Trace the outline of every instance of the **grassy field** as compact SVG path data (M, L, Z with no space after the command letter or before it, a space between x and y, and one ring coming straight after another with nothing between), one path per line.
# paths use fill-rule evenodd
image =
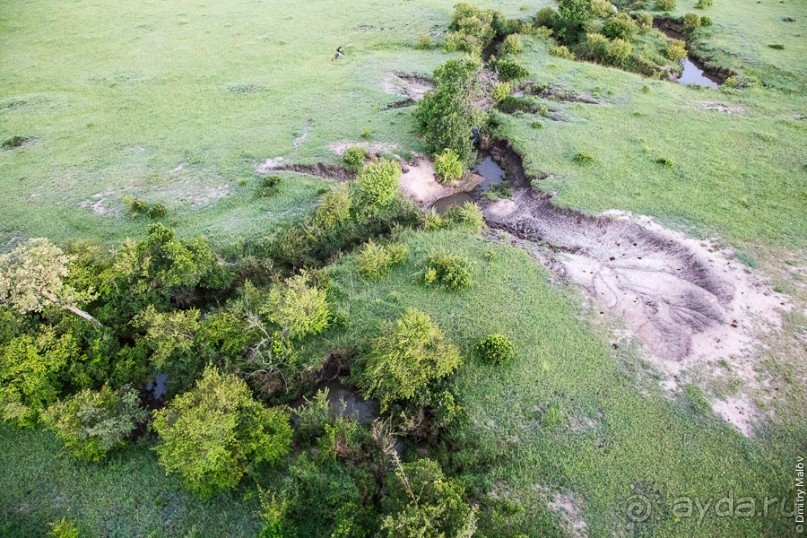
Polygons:
M774 419L748 440L694 399L665 393L639 348L610 344L617 322L589 308L578 289L564 284L521 251L464 231L405 232L411 259L379 282L360 278L352 254L325 269L337 285L339 307L348 314L347 330L327 333L306 351L315 361L330 347L361 344L410 306L426 311L462 350L465 362L454 383L469 420L453 433L459 451L431 453L476 492L523 505L503 531L534 536L566 535L570 526L547 505L560 498L573 507L568 519L585 521L590 536L787 536L793 522L779 513L782 498L792 499L793 464L807 449L807 405L803 342L797 338L806 322L807 288L792 268L804 264L807 235L807 2L716 1L707 13L716 23L695 36L697 50L749 81L748 89L696 89L596 65L550 57L545 41L530 37L523 58L535 82L594 96L600 105L542 100L565 121L530 114L500 115L499 132L523 155L528 172L552 174L537 184L559 204L592 213L615 209L653 215L667 226L732 246L751 271L764 269L796 305L785 317L782 333L766 335L760 365ZM0 150L0 252L27 237L45 236L56 242L85 237L108 245L144 234L146 221L128 216L120 200L133 196L169 206L168 222L184 237L204 235L222 249L260 235L309 211L329 181L286 172L278 195L258 199L256 164L281 156L288 162L337 162L331 144L347 141L386 145L403 155L422 150L409 109L384 109L401 98L383 91L391 72L428 74L448 57L438 50L415 50L416 35L429 32L438 42L450 19L453 1L239 0L199 4L185 0L146 3L35 0L7 3L0 15L0 142L16 135L32 138L24 147ZM103 465L80 464L63 455L51 434L0 426L0 535L42 536L49 522L69 514L87 536L251 536L259 527L250 487L202 502L164 475L147 442L132 446ZM425 255L439 249L461 254L472 260L473 288L452 294L417 283ZM681 496L702 502L751 497L760 511L765 497L780 500L767 512L747 517L677 516L672 508ZM474 359L473 344L492 331L507 334L517 343L518 359L507 367L489 367ZM524 17L553 2L482 0L474 3ZM652 506L646 521L629 521L626 506L637 495ZM675 16L694 10L695 0L679 0ZM593 157L591 165L579 165L572 158L581 151ZM550 410L556 424L542 420ZM338 46L346 56L333 61Z

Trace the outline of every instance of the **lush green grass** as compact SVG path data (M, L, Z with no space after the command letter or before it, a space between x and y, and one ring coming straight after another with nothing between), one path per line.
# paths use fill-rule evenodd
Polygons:
M603 101L600 105L546 103L561 110L569 122L541 119L531 115L504 116L501 132L524 154L527 167L534 173L551 173L555 176L539 184L542 190L557 193L557 203L593 212L617 209L658 216L665 222L701 235L717 235L740 247L762 242L793 249L807 247L807 167L807 122L799 118L807 106L807 97L760 88L742 90L690 88L596 65L564 60L547 55L544 43L534 43L525 57L536 80L591 94ZM582 166L572 160L577 152L586 152L594 157L593 164ZM538 118L544 124L541 130L530 126ZM728 112L713 109L717 105L727 105Z
M124 217L99 216L78 204L106 191L107 206L116 207L124 195L167 203L174 213L179 232L186 236L209 232L231 242L233 232L246 236L263 232L273 223L272 212L296 206L296 200L268 212L241 191L252 189L254 165L281 155L292 161L337 160L327 146L341 140L357 141L366 130L372 141L398 144L404 153L418 148L408 111L382 109L400 98L383 92L383 80L393 71L428 73L444 58L439 51L414 50L417 35L447 26L453 5L437 0L409 2L276 1L242 0L201 4L187 0L133 4L119 0L108 2L38 0L11 3L0 12L0 47L4 51L0 71L0 141L17 135L37 138L32 146L0 153L0 248L12 238L44 235L55 241L79 237L114 241L141 234L143 227ZM192 197L227 188L235 194L225 200L193 206ZM497 4L511 15L518 13L518 2ZM337 62L332 59L340 45L347 54Z
M256 515L258 508L255 498L247 500L238 497L242 492L218 496L203 502L183 490L178 481L166 477L146 444L142 443L112 457L111 461L101 464L81 463L61 453L58 441L52 435L39 431L21 430L0 424L0 536L44 536L49 529L48 524L63 517L75 520L82 536L255 536L259 528Z
M581 310L575 290L557 285L551 275L521 251L461 232L412 233L405 238L411 253L409 262L378 282L359 277L352 256L327 269L338 285L342 306L349 314L349 327L329 342L334 346L356 344L380 333L380 321L397 318L408 306L426 311L463 350L466 362L458 374L457 390L470 422L457 432L459 452L448 457L469 483L479 484L525 506L520 521L533 537L555 532L538 486L578 493L586 503L583 516L594 536L609 536L630 526L624 509L635 489L647 495L653 504L652 516L635 528L637 535L670 536L731 536L784 535L793 524L777 514L750 518L728 518L707 514L699 525L697 518L676 519L671 512L677 497L698 496L702 502L730 495L755 498L791 496L789 474L807 427L803 420L783 431L770 431L759 441L751 442L710 412L701 416L687 399L668 400L642 362L630 350L611 350L600 331L587 318L594 313ZM426 255L439 249L463 255L473 262L474 287L464 292L449 292L417 283ZM483 364L472 353L473 346L488 333L504 333L515 340L518 356L513 365L500 367ZM561 426L552 429L541 426L540 412L558 406L563 417ZM498 254L493 261L485 260L486 250Z

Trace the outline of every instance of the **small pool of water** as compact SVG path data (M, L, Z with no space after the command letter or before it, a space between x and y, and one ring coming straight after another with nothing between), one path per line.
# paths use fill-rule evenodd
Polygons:
M438 200L432 206L438 214L443 214L451 208L454 207L459 207L468 202L474 203L474 200L470 192L461 192L460 193L456 193Z
M683 67L683 72L678 79L678 83L686 85L692 84L704 87L716 87L719 85L717 81L713 80L706 75L703 70L688 57L684 60Z
M321 384L317 387L317 391L328 389L328 400L330 408L336 412L339 416L351 417L361 424L371 423L376 418L380 416L380 403L376 400L365 400L360 396L350 387L336 380L332 380ZM304 398L300 398L290 405L293 408L299 408L306 405ZM299 423L299 419L294 414L291 421L295 426Z
M477 166L475 170L476 173L484 178L484 180L478 188L483 191L492 185L503 183L505 176L504 171L494 159L489 154Z

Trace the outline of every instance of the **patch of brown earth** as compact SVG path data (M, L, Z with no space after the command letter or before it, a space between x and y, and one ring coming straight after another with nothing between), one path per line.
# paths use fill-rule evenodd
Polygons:
M427 92L434 88L434 84L431 79L419 75L400 73L391 73L385 79L382 85L384 92L393 95L417 101L421 100Z
M588 526L582 515L585 504L583 498L578 494L574 492L557 492L552 493L550 489L538 483L535 487L540 496L546 500L548 509L560 520L561 526L570 538L587 538L589 534Z
M515 88L513 95L518 96L530 95L539 97L543 99L553 100L563 102L567 102L587 104L600 104L600 101L588 94L580 93L551 84L543 86L531 81L520 85Z
M302 173L339 181L347 181L355 178L356 173L338 165L329 165L324 163L308 164L283 164L285 157L277 157L268 159L254 167L255 172L261 174L265 174L284 171Z
M81 202L77 205L82 208L90 208L95 214L105 216L110 216L118 214L121 212L120 204L111 200L112 197L116 195L114 188L106 191L97 193L90 197L90 199Z
M400 190L406 194L421 206L429 206L438 200L459 193L472 191L485 180L477 174L467 174L452 186L441 184L436 179L433 163L426 156L417 156L414 163L406 166L400 180Z
M546 195L523 188L516 191L512 199L492 202L483 209L486 220L491 227L509 232L521 239L518 243L560 276L583 287L601 307L617 316L651 350L653 363L667 378L662 385L671 392L678 392L682 378L696 376L725 359L732 365L733 373L748 386L754 386L756 379L752 351L757 342L754 336L757 332L774 330L779 324L781 307L789 303L785 297L770 290L763 281L748 274L730 254L707 242L695 240L663 228L647 217L636 218L620 213L591 217L572 210L554 207ZM715 410L747 435L752 431L751 425L757 415L752 399L741 395L728 402L715 404Z

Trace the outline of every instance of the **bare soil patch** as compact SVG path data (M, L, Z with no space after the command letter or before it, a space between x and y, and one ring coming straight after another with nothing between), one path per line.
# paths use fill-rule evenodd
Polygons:
M455 194L468 192L472 191L484 181L483 177L476 174L468 173L459 181L452 186L441 184L436 179L433 164L426 156L416 156L414 163L406 166L400 180L400 190L406 194L421 206L429 206L438 200Z
M417 101L421 100L427 92L434 88L434 84L432 80L423 76L412 74L399 73L395 72L388 75L383 82L382 87L385 93Z
M78 204L80 208L90 208L95 214L105 216L112 216L120 214L122 209L119 201L112 199L117 196L117 192L113 188L106 191L97 193L88 199L83 201Z
M356 173L338 165L331 165L323 163L307 164L284 164L285 158L281 157L270 158L254 167L255 172L261 174L284 171L302 173L339 181L347 181L355 178Z
M701 110L722 112L731 115L736 115L747 116L749 113L749 108L744 105L733 105L716 102L703 101L695 103L696 107Z

